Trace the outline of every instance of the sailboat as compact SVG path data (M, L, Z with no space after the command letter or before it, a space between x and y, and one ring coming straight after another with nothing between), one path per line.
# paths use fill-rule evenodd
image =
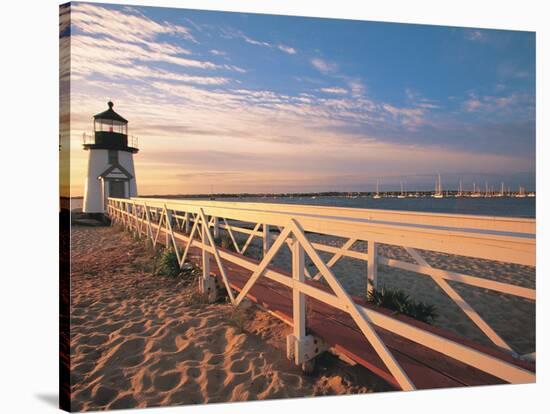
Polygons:
M455 197L462 197L463 195L462 180L459 180L459 190L455 195Z
M504 182L501 182L501 188L500 193L499 193L494 196L499 197L504 197L505 193L504 188Z
M473 186L473 191L470 195L470 197L474 198L478 198L482 196L481 195L480 193L476 188L476 184L474 181Z
M519 187L519 192L516 194L515 195L516 198L525 198L526 196L525 192L525 188L522 186Z
M380 199L381 197L379 193L379 180L377 180L376 190L376 194L372 197L375 199Z
M397 198L401 199L405 198L404 187L403 188L403 183L402 181L400 182L401 186L401 192L397 197Z
M438 179L436 182L435 191L433 195L433 198L443 198L444 196L442 191L441 180L440 174L438 174Z

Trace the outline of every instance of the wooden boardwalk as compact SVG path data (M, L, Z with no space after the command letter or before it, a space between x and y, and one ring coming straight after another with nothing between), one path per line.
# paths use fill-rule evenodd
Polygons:
M199 289L207 293L216 280L235 307L245 296L293 327L287 343L288 353L299 366L326 348L314 346L311 341L316 336L337 351L381 377L396 388L405 390L507 383L531 383L535 381L535 363L512 356L513 349L467 302L447 281L454 281L536 301L535 289L432 267L422 256L421 250L529 266L536 266L534 220L465 216L447 216L324 207L158 199L111 199L108 206L111 218L131 231L145 237L154 245L162 243L176 249L179 267L189 260L203 268ZM377 288L377 264L408 270L429 276L490 340L495 345L483 346L432 326L372 305L361 298L350 296L330 268L343 256L366 261L368 289ZM392 259L378 253L378 243L402 246L416 263ZM292 272L277 269L272 263L274 257L285 244L291 249ZM346 239L341 248L309 240L309 234L319 234ZM259 261L248 258L245 254L255 236L262 240L263 258ZM221 248L215 240L222 228L229 234L235 252ZM316 266L326 285L309 274L304 261L306 254ZM368 243L367 252L350 249L358 239ZM245 234L247 239L241 247L235 238L235 232ZM332 253L332 257L327 263L318 252ZM534 352L526 358L536 357Z
M376 331L418 389L444 388L477 385L490 385L507 383L500 379L443 354L394 334L380 327L375 327ZM371 371L399 390L399 385L349 314L336 309L310 297L307 301L307 326L310 333L321 338L338 352ZM261 276L251 289L246 297L286 323L292 325L292 293L290 288ZM535 373L535 363L518 359L498 349L480 345L404 315L398 315L379 307L374 307L363 299L354 296L355 302L409 324L470 347ZM222 260L231 288L240 292L253 272L226 260ZM199 266L202 266L201 248L191 247L187 259ZM223 290L222 278L215 259L211 256L210 267L211 274L217 277ZM331 293L330 287L310 279L306 283ZM268 268L291 277L288 272L269 266ZM218 246L218 250L237 256L237 254ZM257 265L258 261L245 257L246 260ZM163 234L159 239L159 243L165 243L165 238ZM185 247L184 242L179 242L180 246Z

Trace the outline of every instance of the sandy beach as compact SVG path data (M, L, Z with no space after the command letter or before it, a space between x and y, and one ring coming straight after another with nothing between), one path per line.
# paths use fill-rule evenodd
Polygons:
M288 326L253 306L245 306L242 312L234 314L230 305L224 303L204 304L193 299L197 284L190 278L174 279L153 274L153 257L142 241L135 241L127 234L110 227L89 227L73 226L72 231L71 256L71 378L72 410L77 411L205 403L374 392L390 390L389 386L362 367L349 365L331 354L323 355L315 375L308 377L285 358L285 337L291 331Z

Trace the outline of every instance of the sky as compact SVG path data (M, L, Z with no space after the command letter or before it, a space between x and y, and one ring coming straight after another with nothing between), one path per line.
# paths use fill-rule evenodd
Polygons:
M61 123L70 121L70 133L60 139L70 141L70 183L62 183L72 196L82 196L88 155L81 147L82 134L93 132L92 115L104 111L110 98L116 111L129 121L129 134L138 136L140 152L134 157L139 195L254 192L373 191L378 180L381 191L398 189L402 181L407 190L432 189L438 173L445 189L456 189L461 179L466 190L475 182L499 188L502 182L516 190L520 184L532 190L535 185L535 33L528 32L265 15L86 3L74 3L60 8L60 89L61 109Z

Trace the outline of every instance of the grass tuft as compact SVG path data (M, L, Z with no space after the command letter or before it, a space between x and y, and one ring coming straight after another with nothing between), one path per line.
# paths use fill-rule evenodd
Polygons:
M223 234L215 239L215 244L227 250L231 251L236 252L234 245L231 238L230 238L229 234Z
M437 317L436 307L430 304L426 304L420 301L416 301L408 296L405 292L397 289L390 289L383 287L380 289L375 289L367 294L367 300L377 306L383 307L406 315L426 323L432 323Z
M161 253L156 267L156 274L175 278L179 275L181 271L178 263L177 256L174 250L169 248L165 248Z
M207 296L201 293L200 293L198 289L193 289L193 290L184 296L182 301L182 305L192 307L205 305L209 303Z
M237 307L238 308L233 308L230 314L225 317L229 325L233 326L241 333L245 332L245 327L247 319L246 313L244 309Z

